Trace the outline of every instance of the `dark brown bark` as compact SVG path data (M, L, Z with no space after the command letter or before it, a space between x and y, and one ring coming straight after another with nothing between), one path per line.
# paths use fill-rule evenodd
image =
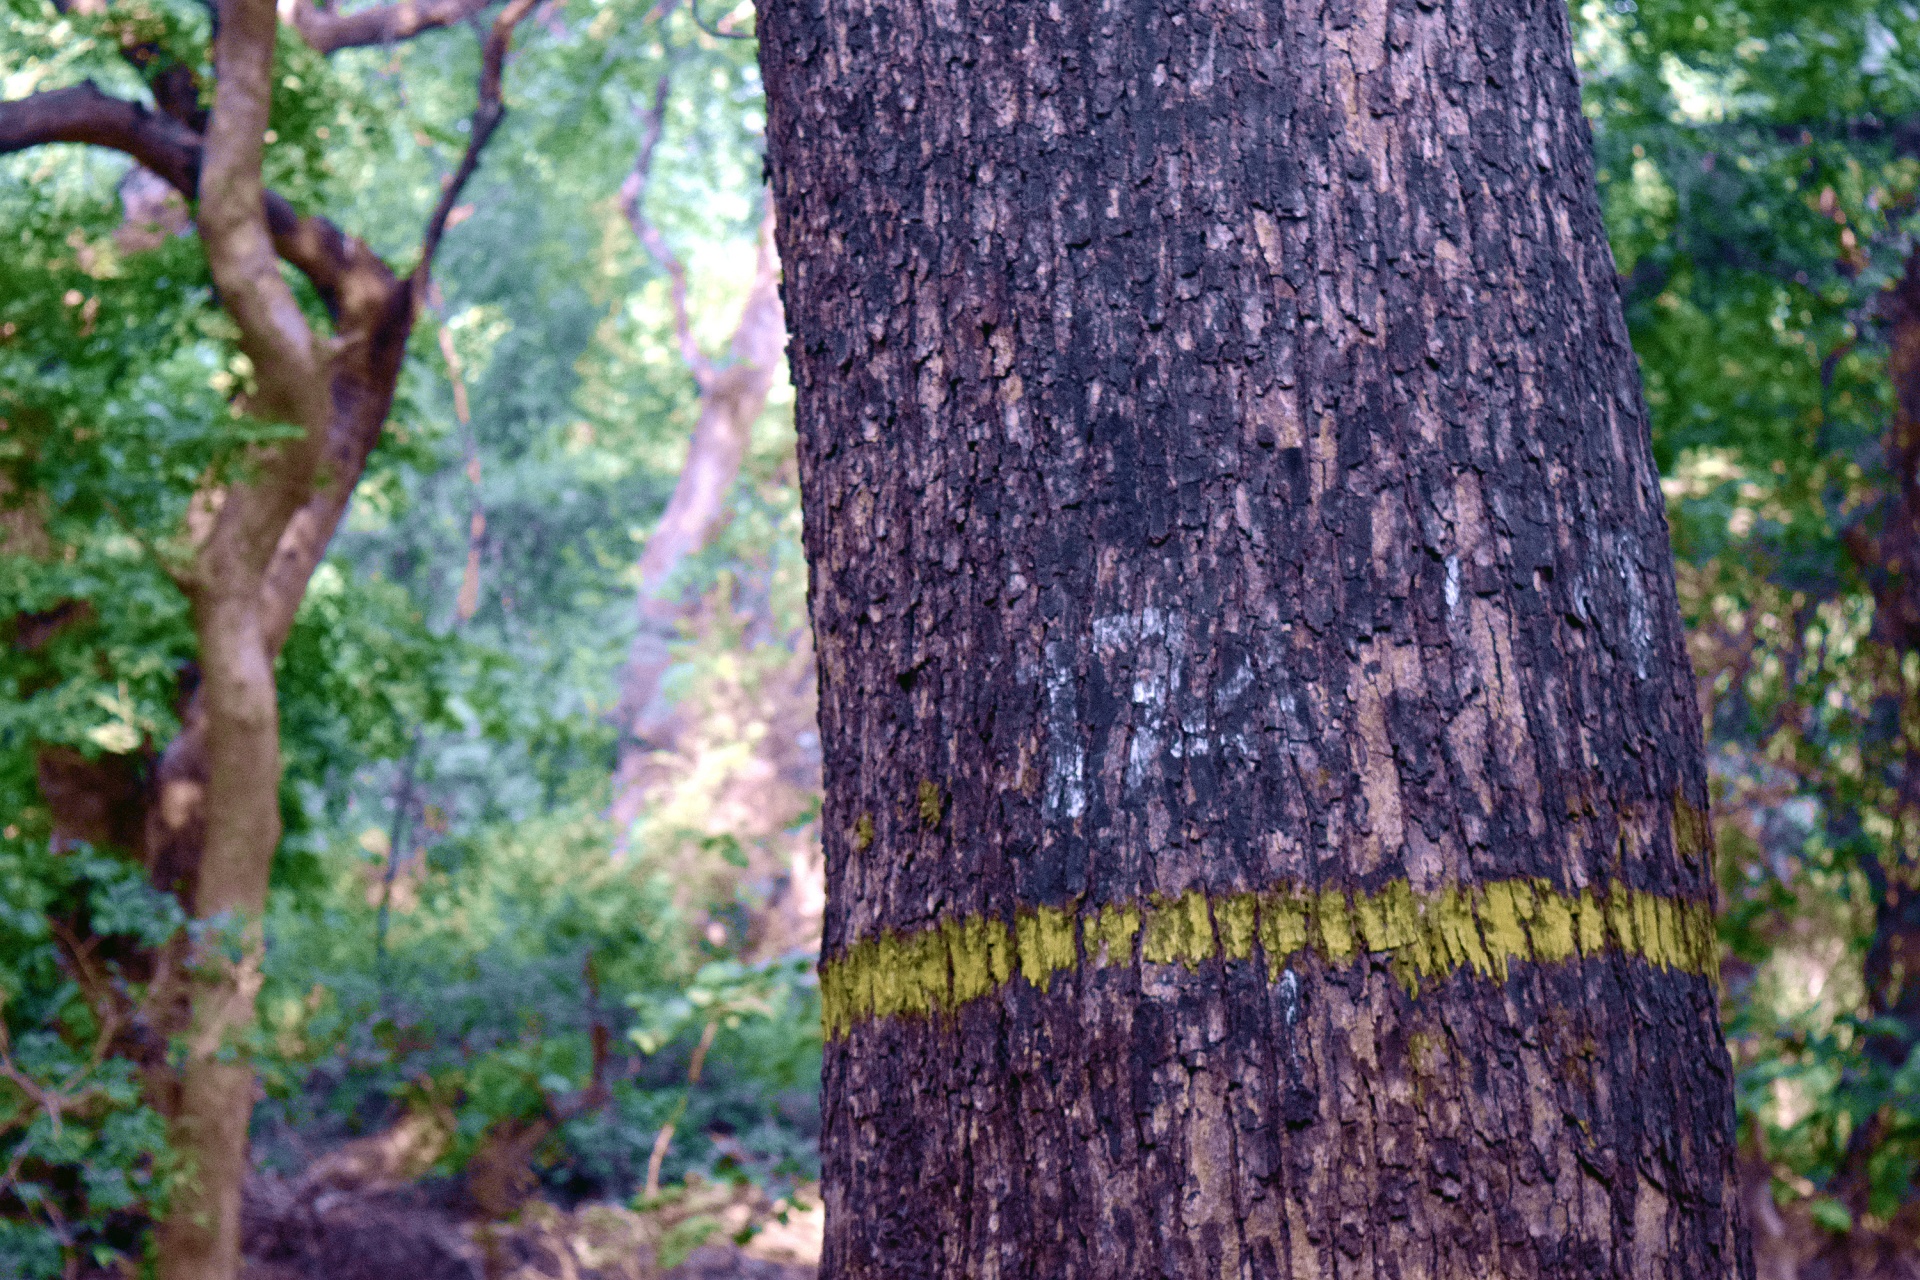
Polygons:
M760 13L820 674L829 899L824 958L826 1277L1726 1277L1752 1274L1739 1228L1730 1066L1718 1031L1705 768L1647 425L1598 209L1564 6L1527 0L1214 0L1195 6L771 1Z

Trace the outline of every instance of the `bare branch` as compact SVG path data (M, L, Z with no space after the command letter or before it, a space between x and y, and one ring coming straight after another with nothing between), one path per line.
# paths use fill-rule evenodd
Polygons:
M536 0L511 0L495 19L484 45L476 106L470 122L468 145L457 170L444 185L441 197L427 225L420 261L411 276L416 298L422 296L429 279L431 264L463 187L477 168L479 157L505 113L502 89L504 63L515 28L531 10Z
M341 49L398 43L431 30L461 23L483 12L493 0L411 0L343 13L316 6L309 0L296 0L292 13L292 24L307 44L325 56Z
M202 151L201 136L173 118L103 93L90 81L80 85L0 103L0 155L56 142L93 145L125 153L189 199L197 199ZM341 293L346 281L364 266L379 264L368 249L325 219L301 215L282 196L268 190L261 196L266 224L279 255L309 278L337 322L344 304Z
M703 18L700 11L699 0L689 0L688 9L695 23L704 33L715 38L725 39L752 40L758 37L756 33L748 32L744 33L731 30L731 13L724 15L716 25L709 25Z
M642 140L633 170L623 182L619 194L621 207L641 245L669 276L676 334L682 355L702 392L709 390L714 376L713 364L701 353L693 337L688 306L688 288L686 270L657 227L645 218L644 203L654 154L663 131L665 109L671 83L664 73L658 82L650 109L642 116Z
M138 105L106 95L91 82L0 103L0 155L56 142L97 145L126 153L190 198L197 193L202 139L185 125Z

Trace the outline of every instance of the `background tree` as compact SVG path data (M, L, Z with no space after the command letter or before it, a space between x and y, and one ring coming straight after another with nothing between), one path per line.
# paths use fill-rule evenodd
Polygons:
M184 1056L150 1055L144 1064L183 1167L158 1242L159 1274L199 1280L239 1274L240 1203L253 1084L252 1067L234 1055L253 1019L270 867L281 836L278 701L272 670L308 581L344 509L391 402L405 340L450 208L500 112L500 77L507 41L532 0L514 0L494 23L467 154L430 219L418 268L405 282L329 224L303 219L263 186L262 169L275 83L279 17L273 5L239 0L218 10L213 53L213 100L200 137L193 109L171 118L104 97L89 84L8 103L3 149L58 142L108 143L142 160L191 198L215 294L230 321L250 382L235 407L267 430L188 516L182 579L197 642L197 679L176 737L158 763L138 844L155 881L181 898L190 924L182 944L163 951L147 1007L158 1016L149 1038L183 1037ZM283 255L304 272L337 324L330 341L319 338L279 270Z
M1710 731L1730 948L1729 995L1762 1258L1787 1270L1832 1251L1824 1265L1870 1272L1907 1248L1912 1226L1889 1223L1910 1198L1915 1158L1910 1060L1918 1033L1903 953L1912 951L1915 784L1911 529L1915 482L1904 351L1912 336L1915 62L1920 33L1907 9L1873 4L1798 5L1654 3L1584 7L1581 50L1607 208L1675 523L1682 600Z
M381 393L352 395L361 454L325 471L336 522L366 461L375 464L340 562L320 572L280 664L291 770L279 797L293 818L264 982L277 1049L248 1041L289 1124L264 1128L269 1160L292 1138L405 1120L436 1098L457 1097L460 1129L427 1155L463 1169L507 1131L520 1133L590 1077L645 1057L632 1042L584 1053L633 1027L674 1042L679 992L733 990L724 971L695 980L695 970L750 949L749 929L691 952L656 884L665 847L651 844L628 873L607 875L597 827L557 813L604 790L608 764L592 681L620 651L549 640L587 630L559 619L632 609L620 562L599 545L613 506L616 557L671 472L677 388L648 374L654 312L629 305L623 256L597 242L621 222L613 193L632 155L634 86L609 72L605 41L640 41L636 80L650 89L671 16L636 6L569 26L548 9L531 74L573 91L537 99L557 115L534 128L578 133L581 106L617 121L602 148L545 149L538 131L477 212L442 181L485 129L466 130L482 40L446 32L466 58L343 49L332 67L282 38L266 167L301 205L325 205L404 263L427 211L492 245L465 257L467 289L447 291L445 334L482 400L467 435L430 420L447 374L431 344L403 364L406 328L343 344L344 360L383 358L386 398L408 377L393 431L380 435ZM6 834L22 915L8 951L14 1111L4 1192L13 1255L38 1269L132 1241L155 1185L157 1136L123 1066L146 1064L146 1097L168 1111L167 1018L149 948L179 920L108 852L144 853L146 824L179 815L158 802L193 736L196 645L173 582L195 495L253 438L226 403L250 374L197 290L205 277L176 206L135 208L140 173L40 156L38 189L32 156L16 162L12 225L32 248L6 291L11 461L8 568L20 590L11 676L23 695L7 739L20 819ZM69 84L87 75L160 106L110 116L175 141L205 122L192 83L210 84L204 20L134 7L62 14L38 9L8 17L9 85L46 91L7 108L10 124L44 122L48 99L92 109L108 99ZM433 618L468 607L438 587L430 536L440 517L436 450L442 441L495 463L490 561L527 555L455 643L436 641ZM703 255L726 243L733 212L701 205L718 175L742 166L753 104L714 79L749 55L693 53L703 90L666 132L681 159L655 215L696 220ZM622 1143L646 1150L667 1107L686 1107L669 1054L655 1075L607 1091L607 1107L535 1156L572 1176L619 1178ZM795 1041L750 1055L764 1084L739 1085L727 1030L690 1123L717 1110L745 1131L805 1069L807 1016ZM694 847L727 874L680 905L707 934L752 906L760 850L746 831L716 852L705 828ZM400 900L391 939L362 902L368 807L394 810L381 860ZM574 219L554 219L511 185L553 155L588 193ZM472 267L526 250L528 215L555 229L530 240L549 265L530 287ZM422 871L419 844L435 842L454 920L406 905ZM789 661L796 574L767 600L769 638ZM722 1158L699 1128L677 1145L669 1173ZM558 370L517 418L509 389L543 363ZM733 1149L787 1170L785 1129ZM164 888L192 866L191 830L183 858L148 860ZM564 881L529 919L520 905L540 877ZM115 474L164 445L176 451L148 475ZM454 466L460 515L474 510L473 482ZM356 299L412 301L408 279ZM392 775L411 750L417 784L403 796ZM593 415L620 435L587 452ZM511 316L543 318L518 341L519 368ZM634 393L664 413L631 419ZM327 297L296 294L317 321ZM568 279L617 283L597 297ZM190 319L169 330L165 299ZM722 638L715 661L743 656Z
M817 1014L804 958L819 909L811 666L787 382L773 370L766 411L744 428L685 359L689 347L724 372L760 276L762 98L746 6L555 0L520 26L503 87L513 106L456 203L386 421L276 663L285 828L269 888L259 1021L242 1047L260 1075L243 1246L251 1265L334 1280L354 1267L470 1266L474 1240L548 1272L653 1271L786 1194L814 1168ZM1890 545L1893 286L1910 255L1912 21L1897 5L1649 0L1575 6L1573 31L1630 329L1643 367L1708 739L1728 952L1723 981L1743 1129L1742 1194L1766 1277L1900 1274L1914 1239L1912 1078L1897 956L1906 891L1904 690ZM155 760L176 741L198 654L181 575L193 502L268 434L232 408L249 384L182 197L149 171L102 147L42 146L0 158L0 618L0 993L0 1259L33 1276L140 1255L172 1161L152 1099L168 1092L149 977L182 912L139 862ZM292 8L281 36L264 174L291 208L361 234L400 271L463 154L492 7ZM199 4L0 5L0 85L14 97L96 84L200 133L210 101L210 26ZM656 615L649 663L632 663L636 593ZM663 78L671 81L643 186L634 175ZM293 293L322 332L326 307L296 274ZM634 1208L656 1150L663 1196ZM694 520L658 519L681 487Z
M1716 1021L1706 777L1645 419L1602 230L1564 10L1516 4L948 8L769 4L761 25L820 663L829 900L822 957L828 1275L1356 1274L1726 1276L1746 1272L1733 1183L1732 1081Z

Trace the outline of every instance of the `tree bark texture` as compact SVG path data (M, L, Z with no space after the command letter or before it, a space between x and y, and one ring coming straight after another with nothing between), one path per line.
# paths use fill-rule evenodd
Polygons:
M1598 208L1564 5L1543 0L1205 0L1195 5L769 0L760 22L820 671L829 901L823 956L827 1280L879 1277L1747 1277L1738 1219L1730 1068L1718 1027L1706 774L1646 421Z

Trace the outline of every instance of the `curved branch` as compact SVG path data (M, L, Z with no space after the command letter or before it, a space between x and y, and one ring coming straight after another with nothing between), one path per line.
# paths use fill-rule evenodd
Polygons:
M689 0L688 8L694 22L702 32L712 37L722 39L751 40L758 38L756 33L748 32L744 33L732 31L718 25L709 25L700 14L699 0ZM731 14L722 16L721 23L728 23Z
M484 11L493 0L411 0L343 13L316 6L309 0L296 0L290 22L308 45L324 56L343 49L397 43L428 31L464 22Z
M668 75L663 74L658 82L650 109L644 114L642 140L634 166L619 190L620 205L642 247L669 276L676 335L683 358L702 393L710 389L714 375L714 365L701 353L692 333L688 304L688 286L686 270L659 230L645 217L644 204L654 154L663 131L665 109L670 87Z
M90 82L0 103L0 155L53 143L98 145L127 154L191 199L197 191L203 140L187 126L167 116L155 114L141 105L108 96Z
M199 135L175 119L103 93L91 82L0 103L0 155L56 143L94 145L123 153L157 175L190 201L197 199L203 143ZM285 198L269 190L262 197L266 222L277 253L312 282L336 323L340 319L343 286L371 255L364 246L323 218L300 215Z
M416 294L423 292L428 281L431 264L462 189L477 168L480 155L506 112L502 94L504 63L516 26L530 13L535 0L511 0L496 18L484 43L476 106L471 119L467 148L455 173L446 181L439 201L430 218L424 237L421 257L411 276Z

